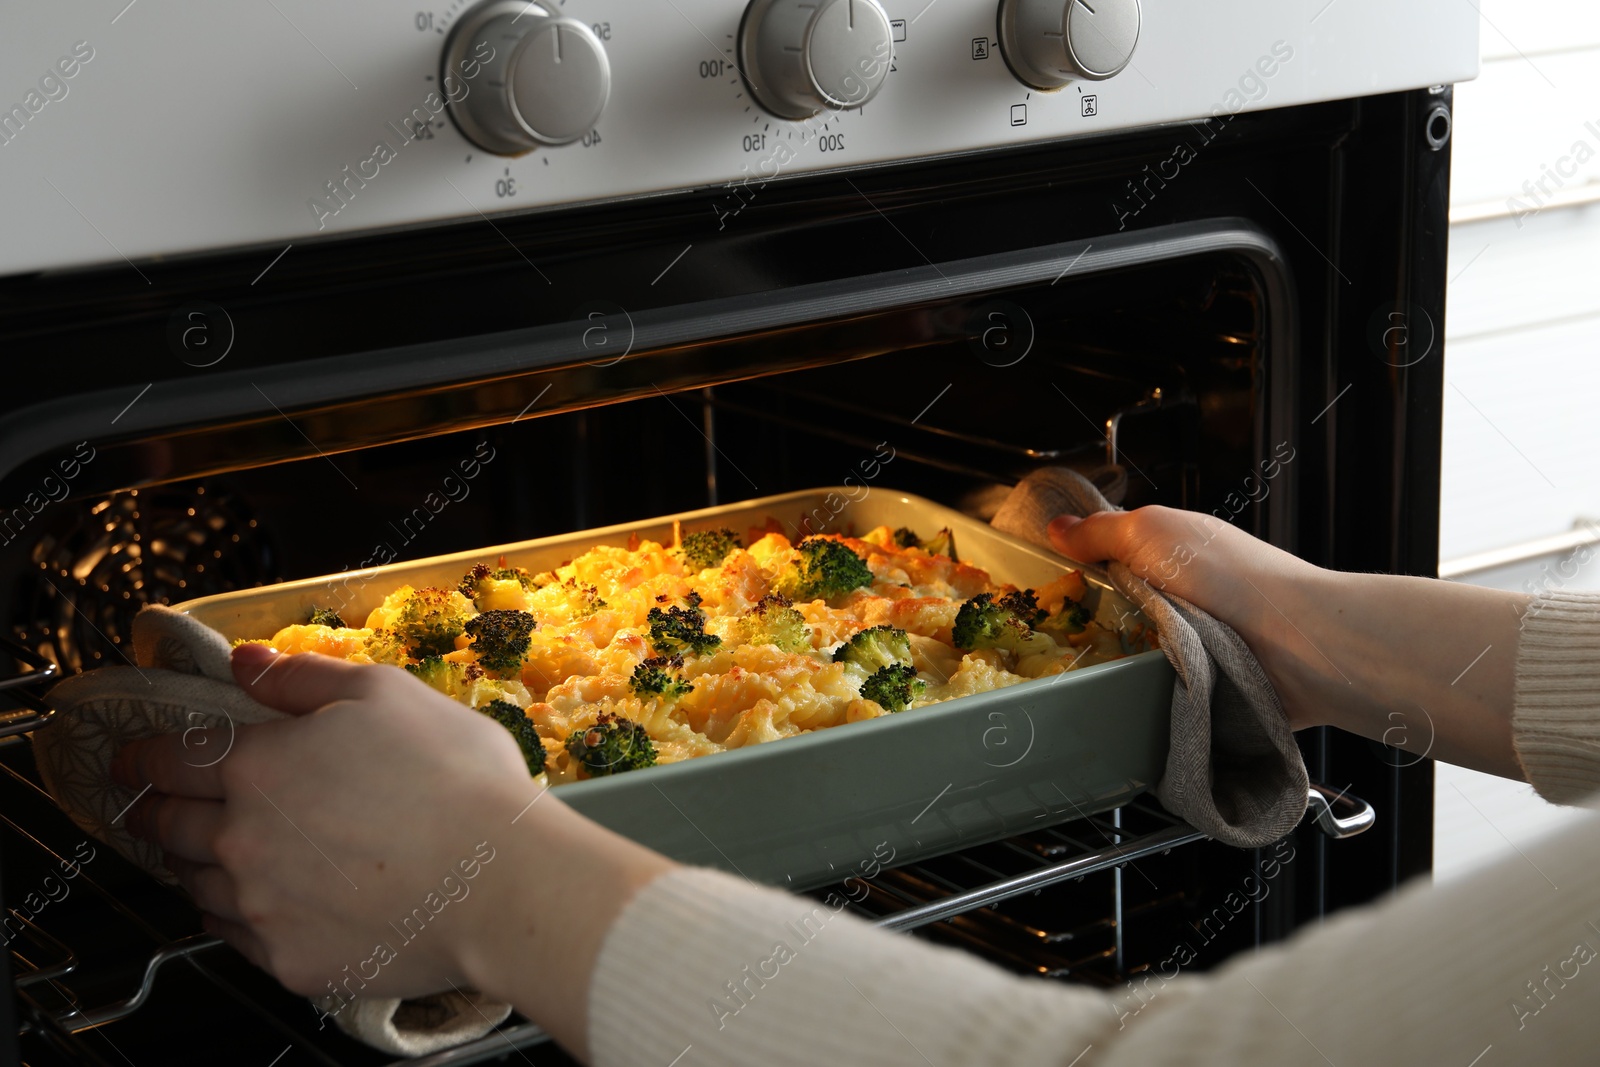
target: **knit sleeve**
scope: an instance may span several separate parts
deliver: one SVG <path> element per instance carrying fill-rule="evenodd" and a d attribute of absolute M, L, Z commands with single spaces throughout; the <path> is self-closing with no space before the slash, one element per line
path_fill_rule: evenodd
<path fill-rule="evenodd" d="M 676 871 L 647 886 L 614 924 L 598 959 L 590 990 L 590 1045 L 595 1065 L 659 1067 L 682 1060 L 680 1067 L 814 1067 L 819 1064 L 870 1064 L 881 1067 L 990 1063 L 1032 1067 L 1064 1067 L 1053 1029 L 1042 1035 L 1034 1023 L 1048 1017 L 1090 1034 L 1107 1023 L 1106 1005 L 1096 993 L 1021 981 L 964 954 L 877 930 L 846 913 L 843 894 L 821 902 L 753 886 L 727 875 L 693 868 Z"/>
<path fill-rule="evenodd" d="M 1530 783 L 1550 802 L 1573 803 L 1600 789 L 1600 593 L 1552 592 L 1535 598 L 1523 618 L 1516 663 L 1516 689 L 1513 728 L 1515 749 Z"/>
<path fill-rule="evenodd" d="M 645 887 L 616 920 L 601 950 L 590 984 L 589 1046 L 595 1067 L 813 1067 L 818 1064 L 870 1064 L 874 1067 L 1150 1067 L 1198 1063 L 1261 1067 L 1289 1064 L 1474 1063 L 1493 1045 L 1499 1062 L 1565 1063 L 1600 1040 L 1600 976 L 1583 973 L 1600 965 L 1600 893 L 1592 874 L 1600 865 L 1600 816 L 1589 814 L 1545 840 L 1530 842 L 1475 877 L 1437 888 L 1417 883 L 1382 907 L 1346 911 L 1283 945 L 1237 958 L 1209 975 L 1190 974 L 1213 924 L 1250 921 L 1244 905 L 1232 921 L 1228 897 L 1261 899 L 1290 890 L 1285 876 L 1247 879 L 1200 902 L 1211 922 L 1173 932 L 1174 944 L 1153 948 L 1144 971 L 1106 992 L 1009 975 L 964 954 L 870 927 L 845 912 L 842 897 L 818 903 L 708 871 L 682 868 Z"/>

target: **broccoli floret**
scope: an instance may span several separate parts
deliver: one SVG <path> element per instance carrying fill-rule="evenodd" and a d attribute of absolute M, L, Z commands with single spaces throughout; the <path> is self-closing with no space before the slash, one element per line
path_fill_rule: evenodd
<path fill-rule="evenodd" d="M 656 759 L 655 747 L 644 727 L 624 717 L 601 713 L 593 727 L 573 732 L 566 741 L 566 751 L 581 764 L 590 778 L 626 772 L 655 765 Z"/>
<path fill-rule="evenodd" d="M 689 532 L 683 536 L 677 550 L 687 564 L 698 570 L 719 566 L 731 551 L 742 546 L 740 538 L 733 530 L 725 528 Z"/>
<path fill-rule="evenodd" d="M 463 576 L 457 590 L 464 596 L 472 600 L 480 610 L 506 605 L 508 597 L 515 597 L 528 590 L 535 587 L 533 578 L 526 569 L 518 567 L 501 567 L 493 568 L 483 563 L 478 563 Z M 519 602 L 513 598 L 510 603 Z"/>
<path fill-rule="evenodd" d="M 407 665 L 405 669 L 429 686 L 442 691 L 451 686 L 461 677 L 463 665 L 446 661 L 438 656 L 428 656 L 416 663 Z"/>
<path fill-rule="evenodd" d="M 346 624 L 336 610 L 331 608 L 313 607 L 309 619 L 309 625 L 320 625 L 338 629 L 347 628 Z"/>
<path fill-rule="evenodd" d="M 845 662 L 857 665 L 870 674 L 885 667 L 910 663 L 911 655 L 909 639 L 905 631 L 886 625 L 879 625 L 859 631 L 833 653 L 834 662 Z"/>
<path fill-rule="evenodd" d="M 502 566 L 491 570 L 489 576 L 492 580 L 501 581 L 508 581 L 515 580 L 525 589 L 534 588 L 533 576 L 523 567 L 506 567 Z"/>
<path fill-rule="evenodd" d="M 362 646 L 362 652 L 375 663 L 399 666 L 406 665 L 410 657 L 407 649 L 402 641 L 391 630 L 377 629 L 365 639 Z"/>
<path fill-rule="evenodd" d="M 706 618 L 705 612 L 696 606 L 689 607 L 651 608 L 647 615 L 652 645 L 659 654 L 666 656 L 679 656 L 689 654 L 707 654 L 721 644 L 721 638 L 704 633 Z"/>
<path fill-rule="evenodd" d="M 683 663 L 681 656 L 647 658 L 635 668 L 630 680 L 630 689 L 641 699 L 659 698 L 671 702 L 693 690 L 692 684 L 669 672 L 673 669 L 682 669 Z"/>
<path fill-rule="evenodd" d="M 445 660 L 437 656 L 428 656 L 416 663 L 406 665 L 405 669 L 435 690 L 470 707 L 479 707 L 491 700 L 504 698 L 506 691 L 502 683 L 488 677 L 482 666 Z"/>
<path fill-rule="evenodd" d="M 925 542 L 921 543 L 920 547 L 930 555 L 940 555 L 955 559 L 956 555 L 952 532 L 948 528 L 944 528 Z"/>
<path fill-rule="evenodd" d="M 800 612 L 793 608 L 783 596 L 774 594 L 764 597 L 741 621 L 748 643 L 773 645 L 785 652 L 797 653 L 811 650 L 810 630 Z"/>
<path fill-rule="evenodd" d="M 1078 634 L 1083 632 L 1092 618 L 1091 613 L 1083 605 L 1069 599 L 1064 601 L 1060 611 L 1036 624 L 1036 628 L 1050 633 Z"/>
<path fill-rule="evenodd" d="M 496 699 L 487 702 L 477 709 L 497 722 L 509 731 L 521 750 L 532 776 L 544 773 L 546 755 L 542 741 L 523 709 L 508 701 Z"/>
<path fill-rule="evenodd" d="M 480 562 L 474 565 L 463 577 L 458 585 L 458 590 L 462 595 L 474 600 L 480 595 L 482 584 L 491 576 L 491 568 L 486 564 Z"/>
<path fill-rule="evenodd" d="M 793 601 L 807 601 L 840 597 L 857 588 L 871 584 L 873 576 L 863 559 L 841 542 L 830 538 L 813 536 L 804 539 L 796 546 L 800 557 L 780 571 L 774 584 L 775 589 Z"/>
<path fill-rule="evenodd" d="M 472 638 L 471 647 L 483 667 L 496 676 L 519 676 L 528 654 L 530 636 L 537 624 L 536 619 L 529 612 L 513 610 L 491 610 L 482 613 L 467 621 L 463 631 Z"/>
<path fill-rule="evenodd" d="M 873 672 L 863 684 L 861 690 L 862 697 L 874 701 L 890 713 L 905 711 L 926 690 L 926 683 L 918 677 L 916 669 L 908 663 L 898 663 L 882 667 Z"/>
<path fill-rule="evenodd" d="M 1049 636 L 1033 632 L 1030 624 L 1037 616 L 1036 602 L 1030 594 L 1019 599 L 1015 594 L 996 600 L 992 594 L 983 592 L 966 601 L 959 610 L 952 631 L 952 643 L 962 650 L 989 649 L 1002 649 L 1021 655 L 1060 652 L 1059 646 Z M 1019 607 L 1028 612 L 1026 616 L 1018 613 Z"/>
<path fill-rule="evenodd" d="M 415 591 L 406 601 L 394 625 L 394 631 L 417 658 L 446 654 L 455 650 L 455 638 L 462 634 L 466 623 L 473 613 L 473 606 L 470 600 L 457 591 L 427 587 Z"/>
<path fill-rule="evenodd" d="M 920 546 L 920 539 L 914 531 L 906 527 L 901 527 L 894 530 L 892 534 L 892 540 L 895 545 L 901 548 L 911 548 Z"/>
<path fill-rule="evenodd" d="M 1031 628 L 1036 627 L 1046 618 L 1047 613 L 1039 607 L 1036 594 L 1033 589 L 1014 590 L 1000 597 L 996 602 L 999 607 L 1010 612 L 1025 623 Z"/>
<path fill-rule="evenodd" d="M 587 618 L 608 605 L 599 595 L 597 587 L 588 584 L 580 585 L 575 578 L 568 578 L 562 584 L 571 598 L 573 619 Z"/>

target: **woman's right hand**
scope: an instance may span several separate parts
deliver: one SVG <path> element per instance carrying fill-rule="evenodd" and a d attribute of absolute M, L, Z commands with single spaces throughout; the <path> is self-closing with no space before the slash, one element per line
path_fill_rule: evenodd
<path fill-rule="evenodd" d="M 1325 572 L 1210 515 L 1151 505 L 1126 512 L 1102 512 L 1081 520 L 1069 515 L 1056 518 L 1049 527 L 1050 538 L 1062 553 L 1084 560 L 1118 560 L 1159 590 L 1179 595 L 1244 634 L 1273 600 L 1289 599 L 1296 587 Z"/>
<path fill-rule="evenodd" d="M 1510 777 L 1523 777 L 1510 739 L 1515 657 L 1526 596 L 1426 578 L 1336 572 L 1316 567 L 1208 515 L 1154 506 L 1127 512 L 1101 512 L 1082 520 L 1062 515 L 1048 527 L 1052 544 L 1064 555 L 1088 562 L 1117 559 L 1160 590 L 1185 599 L 1232 627 L 1256 655 L 1278 693 L 1293 729 L 1331 724 L 1390 745 Z"/>
<path fill-rule="evenodd" d="M 1301 590 L 1327 573 L 1210 515 L 1150 505 L 1130 512 L 1101 512 L 1084 519 L 1063 515 L 1051 522 L 1048 533 L 1057 550 L 1071 558 L 1088 561 L 1118 560 L 1161 592 L 1174 594 L 1206 611 L 1238 632 L 1251 648 L 1277 686 L 1292 728 L 1299 729 L 1328 721 L 1313 704 L 1291 703 L 1280 675 L 1284 667 L 1286 610 L 1302 602 Z"/>

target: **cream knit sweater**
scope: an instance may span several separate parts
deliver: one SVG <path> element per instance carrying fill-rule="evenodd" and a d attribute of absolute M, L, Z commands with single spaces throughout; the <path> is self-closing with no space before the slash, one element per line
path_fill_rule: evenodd
<path fill-rule="evenodd" d="M 1516 852 L 1472 878 L 1438 890 L 1415 884 L 1381 906 L 1348 911 L 1292 939 L 1199 977 L 1166 972 L 1116 995 L 1015 977 L 960 953 L 878 930 L 832 908 L 706 870 L 683 869 L 648 885 L 620 916 L 607 938 L 591 982 L 590 1043 L 598 1067 L 812 1067 L 816 1065 L 1154 1065 L 1158 1064 L 1311 1065 L 1439 1064 L 1460 1067 L 1600 1063 L 1600 820 L 1598 815 Z M 1517 661 L 1515 744 L 1530 782 L 1549 800 L 1570 803 L 1600 788 L 1600 595 L 1556 594 L 1537 600 L 1525 620 Z"/>

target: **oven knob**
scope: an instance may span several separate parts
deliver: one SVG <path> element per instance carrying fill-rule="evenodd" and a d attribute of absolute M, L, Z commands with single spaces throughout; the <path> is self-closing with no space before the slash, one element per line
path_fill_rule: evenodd
<path fill-rule="evenodd" d="M 891 67 L 893 36 L 889 18 L 877 0 L 751 0 L 743 18 L 739 38 L 739 66 L 755 101 L 778 118 L 805 119 L 825 109 L 841 110 L 860 107 L 877 94 Z"/>
<path fill-rule="evenodd" d="M 1004 58 L 1018 80 L 1040 90 L 1058 89 L 1074 79 L 1105 80 L 1122 71 L 1130 62 L 1140 34 L 1141 12 L 1138 0 L 1019 0 L 999 0 L 999 39 Z"/>
<path fill-rule="evenodd" d="M 549 1 L 490 0 L 461 14 L 446 41 L 441 78 L 451 115 L 468 140 L 493 153 L 510 156 L 524 154 L 539 145 L 559 146 L 577 141 L 594 129 L 610 95 L 611 73 L 604 46 L 588 24 L 559 14 Z"/>

